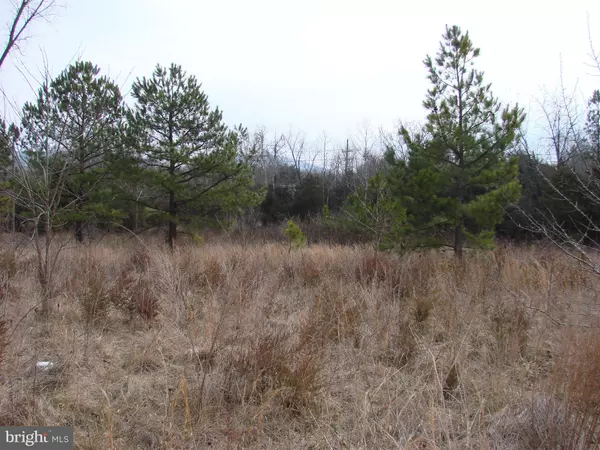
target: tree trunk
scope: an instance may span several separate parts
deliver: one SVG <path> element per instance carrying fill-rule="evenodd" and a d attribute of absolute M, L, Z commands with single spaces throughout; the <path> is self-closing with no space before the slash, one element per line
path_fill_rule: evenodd
<path fill-rule="evenodd" d="M 175 241 L 177 237 L 177 226 L 176 222 L 172 221 L 169 221 L 168 240 L 169 247 L 173 250 L 174 249 Z"/>
<path fill-rule="evenodd" d="M 83 222 L 79 220 L 75 222 L 75 235 L 77 242 L 82 243 L 84 238 L 83 233 Z"/>
<path fill-rule="evenodd" d="M 40 267 L 38 274 L 38 279 L 40 284 L 42 296 L 41 305 L 41 310 L 40 314 L 42 318 L 48 318 L 50 311 L 50 283 L 49 276 L 47 272 L 48 268 L 44 267 Z"/>
<path fill-rule="evenodd" d="M 462 260 L 463 252 L 464 240 L 463 223 L 462 219 L 455 229 L 454 234 L 454 252 L 457 259 Z"/>
<path fill-rule="evenodd" d="M 11 232 L 14 233 L 15 233 L 16 227 L 16 208 L 15 201 L 13 200 L 11 200 Z"/>
<path fill-rule="evenodd" d="M 177 213 L 175 198 L 175 193 L 172 191 L 170 191 L 169 196 L 169 212 L 170 216 L 168 234 L 168 243 L 170 248 L 174 249 L 175 242 L 177 237 L 177 224 L 175 220 Z"/>
<path fill-rule="evenodd" d="M 75 203 L 76 213 L 80 218 L 82 214 L 81 212 L 86 199 L 84 190 L 81 184 L 83 182 L 79 179 L 78 193 L 78 197 Z M 75 235 L 77 243 L 82 243 L 84 239 L 84 234 L 83 232 L 84 222 L 79 219 L 75 221 Z M 79 173 L 82 178 L 85 172 L 84 166 L 80 163 Z M 83 144 L 80 144 L 82 147 L 83 149 Z M 81 131 L 81 132 L 83 136 L 83 131 Z"/>
<path fill-rule="evenodd" d="M 51 283 L 51 253 L 52 235 L 52 224 L 49 212 L 45 217 L 44 228 L 43 242 L 40 242 L 39 230 L 38 228 L 39 224 L 35 223 L 36 230 L 35 233 L 35 243 L 38 260 L 38 280 L 40 284 L 42 297 L 41 302 L 41 309 L 40 316 L 44 319 L 48 318 L 50 311 Z"/>

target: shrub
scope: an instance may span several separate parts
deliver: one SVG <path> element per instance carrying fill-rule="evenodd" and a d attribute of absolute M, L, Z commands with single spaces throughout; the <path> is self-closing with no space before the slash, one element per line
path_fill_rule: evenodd
<path fill-rule="evenodd" d="M 244 401 L 252 401 L 262 403 L 269 399 L 279 399 L 282 405 L 294 412 L 299 413 L 317 402 L 321 395 L 324 387 L 322 372 L 322 352 L 303 349 L 299 346 L 290 345 L 290 335 L 282 332 L 268 332 L 255 339 L 247 350 L 241 352 L 233 357 L 231 361 L 230 373 L 242 382 L 238 391 L 244 394 Z M 230 388 L 228 398 L 232 399 L 236 397 L 231 389 L 235 383 L 229 382 Z"/>
<path fill-rule="evenodd" d="M 306 247 L 307 243 L 307 239 L 305 235 L 300 228 L 294 221 L 290 219 L 287 224 L 284 234 L 288 240 L 290 250 L 293 248 L 302 248 Z"/>
<path fill-rule="evenodd" d="M 110 281 L 104 268 L 88 254 L 82 264 L 75 269 L 69 285 L 81 306 L 84 320 L 89 325 L 97 325 L 103 323 L 107 317 L 110 305 Z"/>
<path fill-rule="evenodd" d="M 381 351 L 379 355 L 379 359 L 388 364 L 395 367 L 402 367 L 406 365 L 416 353 L 417 347 L 417 342 L 409 323 L 407 320 L 402 319 L 397 321 L 396 326 L 389 325 L 384 327 L 380 338 L 381 344 Z"/>
<path fill-rule="evenodd" d="M 129 266 L 124 268 L 113 285 L 111 295 L 111 301 L 116 308 L 128 314 L 130 321 L 136 316 L 141 318 L 146 322 L 151 322 L 158 316 L 159 310 L 159 300 L 152 290 L 149 282 L 144 275 L 137 272 L 134 267 Z"/>

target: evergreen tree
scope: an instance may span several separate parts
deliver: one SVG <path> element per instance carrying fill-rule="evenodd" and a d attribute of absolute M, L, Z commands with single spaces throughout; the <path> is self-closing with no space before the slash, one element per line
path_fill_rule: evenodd
<path fill-rule="evenodd" d="M 342 213 L 335 222 L 347 231 L 357 231 L 373 240 L 377 249 L 392 249 L 400 244 L 406 230 L 406 211 L 394 196 L 390 195 L 387 182 L 383 174 L 379 173 L 369 180 L 367 188 L 361 185 L 357 186 L 357 191 L 346 198 L 342 208 Z"/>
<path fill-rule="evenodd" d="M 323 205 L 323 180 L 321 176 L 309 173 L 302 177 L 295 190 L 294 201 L 290 210 L 291 214 L 305 220 L 312 215 L 318 214 L 322 211 Z"/>
<path fill-rule="evenodd" d="M 134 174 L 136 179 L 147 187 L 147 194 L 137 199 L 153 213 L 155 221 L 168 223 L 168 243 L 172 248 L 176 239 L 178 224 L 193 224 L 216 214 L 226 212 L 238 212 L 243 208 L 259 204 L 263 195 L 251 189 L 252 177 L 251 162 L 255 152 L 242 153 L 239 144 L 246 131 L 241 127 L 231 130 L 224 124 L 221 111 L 210 107 L 207 97 L 194 76 L 187 75 L 180 66 L 174 64 L 167 68 L 157 66 L 151 78 L 143 78 L 135 81 L 132 90 L 136 103 L 128 113 L 129 129 L 138 169 Z"/>
<path fill-rule="evenodd" d="M 4 120 L 0 119 L 0 172 L 3 176 L 3 180 L 6 175 L 9 167 L 11 166 L 12 158 L 12 149 L 13 141 L 15 130 L 14 126 L 8 126 Z"/>
<path fill-rule="evenodd" d="M 4 222 L 6 231 L 14 230 L 15 222 L 13 201 L 10 197 L 10 175 L 12 167 L 14 147 L 15 142 L 18 138 L 18 130 L 16 126 L 12 125 L 8 126 L 4 120 L 0 119 L 0 217 L 0 221 Z"/>
<path fill-rule="evenodd" d="M 261 203 L 260 208 L 261 219 L 264 224 L 281 222 L 292 215 L 291 212 L 294 201 L 294 193 L 291 187 L 285 186 L 276 186 L 271 183 L 269 183 L 264 201 Z"/>
<path fill-rule="evenodd" d="M 600 90 L 595 90 L 588 103 L 588 111 L 585 129 L 589 147 L 589 151 L 594 160 L 596 165 L 600 164 Z"/>
<path fill-rule="evenodd" d="M 504 218 L 503 205 L 518 199 L 520 191 L 517 160 L 507 157 L 507 151 L 515 142 L 525 115 L 520 108 L 502 107 L 491 91 L 491 85 L 484 83 L 483 73 L 472 67 L 481 50 L 474 47 L 468 33 L 463 33 L 458 26 L 447 27 L 435 59 L 427 56 L 424 63 L 429 73 L 428 78 L 432 85 L 423 104 L 428 111 L 427 122 L 422 132 L 413 135 L 404 127 L 399 131 L 409 150 L 407 161 L 396 159 L 392 153 L 388 153 L 388 161 L 391 165 L 390 182 L 396 195 L 407 209 L 410 222 L 416 232 L 453 231 L 453 246 L 456 256 L 461 257 L 466 237 L 476 246 L 491 246 L 495 226 Z"/>
<path fill-rule="evenodd" d="M 293 248 L 301 249 L 307 246 L 307 238 L 298 225 L 290 218 L 287 223 L 287 226 L 284 231 L 284 234 L 288 240 L 289 244 L 289 252 Z"/>
<path fill-rule="evenodd" d="M 106 174 L 108 158 L 116 150 L 121 140 L 121 125 L 123 114 L 122 97 L 118 86 L 107 77 L 99 75 L 100 69 L 91 63 L 78 61 L 70 66 L 49 84 L 45 84 L 39 91 L 37 102 L 24 105 L 22 126 L 27 139 L 25 145 L 27 151 L 34 153 L 46 147 L 51 148 L 55 157 L 61 159 L 65 170 L 60 173 L 66 177 L 65 190 L 61 195 L 64 201 L 74 206 L 63 219 L 74 222 L 75 227 L 75 235 L 78 241 L 83 241 L 83 224 L 95 217 L 110 215 L 102 198 L 95 199 L 94 194 L 100 191 L 101 183 Z"/>

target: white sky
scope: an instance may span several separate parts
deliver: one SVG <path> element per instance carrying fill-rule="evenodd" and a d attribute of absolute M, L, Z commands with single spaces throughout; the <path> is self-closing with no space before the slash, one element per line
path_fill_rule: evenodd
<path fill-rule="evenodd" d="M 42 66 L 41 50 L 46 53 L 52 73 L 56 75 L 76 57 L 93 61 L 127 90 L 135 77 L 151 74 L 156 62 L 166 66 L 175 61 L 201 81 L 211 103 L 223 109 L 226 121 L 231 124 L 242 123 L 251 130 L 260 124 L 281 134 L 291 127 L 306 132 L 308 139 L 318 139 L 325 130 L 335 144 L 354 134 L 361 123 L 368 121 L 375 131 L 380 125 L 390 130 L 398 120 L 421 120 L 424 116 L 422 102 L 428 85 L 422 61 L 427 54 L 435 54 L 446 24 L 456 24 L 469 31 L 474 42 L 482 51 L 478 66 L 493 85 L 493 91 L 504 101 L 519 102 L 529 110 L 545 88 L 551 91 L 559 85 L 561 56 L 566 86 L 573 87 L 577 82 L 583 99 L 589 97 L 592 89 L 600 87 L 600 80 L 586 64 L 590 62 L 587 20 L 589 14 L 596 45 L 600 50 L 600 1 L 584 0 L 556 1 L 508 0 L 491 2 L 474 0 L 406 2 L 399 0 L 213 0 L 64 0 L 65 7 L 51 24 L 35 23 L 30 40 L 22 46 L 22 54 L 14 53 L 0 73 L 0 84 L 17 105 L 32 98 L 32 91 L 15 67 L 25 65 L 36 73 Z M 0 25 L 7 23 L 12 0 L 0 0 Z M 541 114 L 533 107 L 529 122 L 536 122 Z"/>

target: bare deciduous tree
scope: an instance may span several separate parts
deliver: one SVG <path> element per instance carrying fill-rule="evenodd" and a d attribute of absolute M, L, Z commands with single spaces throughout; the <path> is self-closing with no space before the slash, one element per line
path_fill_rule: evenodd
<path fill-rule="evenodd" d="M 285 145 L 285 148 L 289 153 L 297 178 L 297 182 L 300 183 L 302 178 L 302 173 L 311 173 L 314 166 L 314 162 L 318 154 L 313 155 L 312 163 L 307 167 L 303 164 L 306 160 L 306 153 L 307 149 L 305 135 L 300 132 L 293 132 L 291 129 L 286 135 L 282 135 L 281 139 Z"/>
<path fill-rule="evenodd" d="M 4 47 L 0 56 L 0 70 L 9 55 L 14 49 L 19 49 L 19 44 L 28 38 L 27 32 L 33 22 L 50 17 L 53 11 L 57 5 L 55 0 L 21 0 L 14 5 L 14 13 L 11 20 L 8 24 L 8 33 Z"/>
<path fill-rule="evenodd" d="M 257 173 L 257 181 L 261 184 L 274 184 L 279 168 L 281 155 L 285 145 L 283 141 L 283 136 L 278 136 L 277 132 L 270 133 L 264 126 L 259 126 L 254 133 L 253 140 L 255 146 L 257 150 L 257 166 L 259 169 L 259 173 Z"/>
<path fill-rule="evenodd" d="M 377 173 L 377 166 L 375 156 L 377 141 L 375 136 L 368 121 L 364 121 L 359 126 L 357 131 L 352 139 L 352 145 L 356 152 L 355 159 L 357 178 L 357 182 L 364 186 L 366 192 L 368 185 L 368 181 Z"/>
<path fill-rule="evenodd" d="M 66 157 L 62 151 L 68 139 L 67 128 L 56 124 L 52 119 L 52 111 L 48 108 L 50 92 L 49 88 L 50 80 L 49 72 L 46 67 L 45 82 L 40 89 L 38 101 L 41 106 L 36 117 L 23 113 L 22 125 L 18 132 L 19 137 L 12 142 L 10 148 L 13 166 L 10 172 L 11 189 L 9 193 L 14 203 L 25 211 L 19 218 L 29 225 L 30 240 L 37 257 L 38 280 L 41 288 L 41 309 L 42 317 L 47 317 L 50 310 L 50 302 L 54 287 L 53 282 L 60 254 L 70 241 L 61 239 L 56 231 L 65 227 L 65 217 L 74 211 L 79 200 L 76 195 L 65 201 L 65 195 L 68 191 L 67 183 L 73 161 Z M 23 111 L 30 111 L 31 107 L 26 104 Z"/>
<path fill-rule="evenodd" d="M 525 140 L 521 145 L 526 153 L 536 165 L 534 169 L 536 174 L 550 190 L 553 200 L 568 208 L 570 217 L 567 221 L 557 218 L 550 208 L 527 211 L 517 205 L 512 205 L 523 219 L 519 221 L 514 219 L 522 228 L 544 238 L 579 264 L 580 268 L 596 276 L 600 276 L 600 222 L 596 213 L 600 208 L 600 159 L 596 157 L 596 146 L 595 137 L 600 135 L 600 115 L 593 109 L 600 100 L 600 95 L 596 90 L 588 104 L 589 112 L 586 126 L 582 125 L 574 95 L 568 95 L 561 84 L 562 95 L 554 99 L 553 107 L 546 116 L 548 125 L 547 131 L 555 151 L 557 168 L 568 181 L 567 185 L 557 183 L 543 171 L 535 156 L 531 154 Z M 590 33 L 590 41 L 592 64 L 600 72 L 599 55 L 595 52 Z"/>
<path fill-rule="evenodd" d="M 379 128 L 379 136 L 382 147 L 384 151 L 392 150 L 398 159 L 408 160 L 408 148 L 405 141 L 397 130 L 399 130 L 403 128 L 408 130 L 411 137 L 423 132 L 423 123 L 398 121 L 395 127 L 395 131 L 391 132 L 387 131 L 383 128 Z"/>
<path fill-rule="evenodd" d="M 559 167 L 564 166 L 572 157 L 580 138 L 579 133 L 579 113 L 575 95 L 575 89 L 571 92 L 567 92 L 561 75 L 560 91 L 553 94 L 545 93 L 543 99 L 537 102 L 543 114 L 544 125 L 543 129 L 546 135 L 546 141 L 548 144 L 546 147 L 547 154 L 554 159 Z"/>
<path fill-rule="evenodd" d="M 6 36 L 3 38 L 4 44 L 0 49 L 0 71 L 8 57 L 15 49 L 20 51 L 20 44 L 29 37 L 27 33 L 31 27 L 33 23 L 41 19 L 46 19 L 50 18 L 57 6 L 56 0 L 20 0 L 16 2 L 11 2 L 12 10 L 10 15 L 10 19 L 6 24 Z M 8 148 L 12 145 L 6 134 L 0 134 L 0 147 Z M 0 86 L 0 91 L 9 105 L 17 112 L 18 107 L 9 100 L 4 90 Z M 15 214 L 13 202 L 10 220 L 11 224 L 10 228 L 14 231 Z M 1 116 L 0 121 L 8 124 L 5 117 Z"/>
<path fill-rule="evenodd" d="M 51 146 L 50 140 L 47 136 L 43 136 L 37 143 L 42 148 L 37 148 L 34 155 L 27 151 L 25 141 L 13 149 L 14 170 L 11 174 L 14 188 L 11 192 L 14 203 L 26 209 L 29 214 L 21 218 L 30 224 L 31 242 L 36 252 L 38 277 L 42 293 L 42 316 L 46 317 L 51 309 L 49 304 L 53 289 L 53 278 L 61 251 L 68 243 L 59 241 L 55 232 L 66 224 L 59 218 L 66 212 L 72 210 L 75 205 L 75 200 L 65 205 L 62 201 L 62 196 L 66 189 L 67 177 L 69 172 L 68 161 L 59 157 L 55 147 Z"/>

